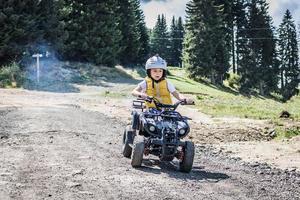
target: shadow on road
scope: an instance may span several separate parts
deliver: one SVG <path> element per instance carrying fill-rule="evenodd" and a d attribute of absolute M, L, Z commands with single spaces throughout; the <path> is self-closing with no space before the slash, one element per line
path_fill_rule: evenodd
<path fill-rule="evenodd" d="M 158 174 L 165 173 L 169 175 L 170 177 L 178 179 L 189 180 L 201 180 L 209 182 L 216 182 L 230 178 L 227 174 L 222 173 L 205 171 L 204 168 L 205 167 L 194 165 L 192 170 L 190 173 L 186 173 L 180 172 L 178 166 L 178 162 L 160 162 L 159 160 L 151 159 L 144 159 L 143 162 L 143 166 L 140 168 L 136 168 L 139 170 L 150 173 Z"/>

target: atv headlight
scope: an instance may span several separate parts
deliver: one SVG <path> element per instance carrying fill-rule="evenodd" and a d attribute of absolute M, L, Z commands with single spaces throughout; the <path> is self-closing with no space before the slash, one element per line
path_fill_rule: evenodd
<path fill-rule="evenodd" d="M 154 132 L 156 128 L 154 127 L 156 126 L 150 125 L 149 128 L 150 131 L 153 132 Z"/>
<path fill-rule="evenodd" d="M 186 130 L 184 129 L 180 129 L 179 132 L 180 137 L 181 136 L 185 134 L 186 132 Z"/>
<path fill-rule="evenodd" d="M 178 136 L 181 138 L 185 137 L 188 133 L 189 132 L 189 128 L 182 128 L 178 130 Z"/>
<path fill-rule="evenodd" d="M 182 121 L 179 121 L 178 124 L 178 136 L 181 138 L 185 137 L 189 132 L 190 131 L 189 127 L 187 123 Z"/>

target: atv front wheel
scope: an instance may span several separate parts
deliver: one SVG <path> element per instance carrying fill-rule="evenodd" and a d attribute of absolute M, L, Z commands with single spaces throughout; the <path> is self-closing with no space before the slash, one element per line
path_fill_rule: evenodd
<path fill-rule="evenodd" d="M 140 167 L 142 163 L 144 151 L 145 143 L 144 145 L 144 140 L 143 136 L 137 136 L 135 139 L 133 147 L 133 149 L 131 157 L 131 163 L 132 167 Z"/>
<path fill-rule="evenodd" d="M 183 159 L 179 162 L 179 167 L 181 172 L 184 172 L 189 173 L 191 170 L 193 165 L 194 157 L 194 153 L 195 149 L 194 147 L 194 143 L 189 141 L 186 141 L 183 149 L 184 153 Z"/>
<path fill-rule="evenodd" d="M 123 134 L 123 138 L 122 153 L 124 157 L 130 158 L 132 153 L 132 146 L 131 148 L 130 144 L 133 144 L 134 137 L 134 133 L 131 129 L 131 126 L 127 126 Z"/>

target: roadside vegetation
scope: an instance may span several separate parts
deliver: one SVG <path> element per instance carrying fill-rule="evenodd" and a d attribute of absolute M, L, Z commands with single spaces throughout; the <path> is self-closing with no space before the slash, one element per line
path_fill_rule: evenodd
<path fill-rule="evenodd" d="M 289 118 L 295 120 L 300 120 L 300 96 L 295 96 L 290 100 L 283 104 L 282 96 L 275 94 L 272 96 L 262 96 L 257 93 L 253 93 L 252 95 L 244 95 L 240 93 L 236 87 L 235 80 L 231 81 L 234 83 L 230 87 L 228 82 L 224 82 L 224 86 L 218 86 L 211 84 L 207 81 L 203 80 L 199 82 L 193 80 L 189 78 L 187 73 L 183 68 L 173 67 L 169 67 L 169 71 L 168 78 L 181 93 L 192 95 L 196 102 L 196 107 L 202 112 L 210 115 L 214 117 L 237 117 L 241 118 L 264 119 L 272 120 L 273 123 L 280 126 L 281 122 L 280 116 L 283 111 L 287 111 L 290 115 Z M 146 76 L 145 72 L 142 68 L 128 69 L 123 69 L 135 79 L 140 79 Z M 106 94 L 110 96 L 121 96 L 119 95 Z M 234 77 L 234 79 L 238 79 L 240 77 Z"/>
<path fill-rule="evenodd" d="M 73 81 L 75 82 L 92 84 L 96 80 L 100 79 L 101 80 L 107 81 L 108 80 L 112 81 L 116 79 L 124 78 L 127 79 L 132 77 L 128 74 L 118 66 L 114 67 L 99 66 L 92 64 L 87 63 L 71 62 L 72 63 L 67 63 L 64 67 L 77 70 L 78 71 L 80 76 L 79 77 L 75 77 Z"/>
<path fill-rule="evenodd" d="M 22 84 L 23 80 L 24 79 L 23 74 L 18 64 L 14 62 L 12 63 L 4 66 L 0 68 L 0 87 L 7 88 L 13 88 L 18 87 Z"/>
<path fill-rule="evenodd" d="M 289 113 L 289 120 L 296 122 L 300 121 L 300 96 L 295 96 L 284 104 L 279 95 L 267 96 L 262 96 L 257 93 L 252 95 L 245 96 L 238 92 L 237 86 L 234 80 L 227 79 L 232 82 L 231 87 L 228 82 L 221 86 L 212 85 L 207 81 L 203 80 L 195 81 L 189 78 L 187 73 L 183 68 L 173 67 L 169 67 L 168 79 L 172 82 L 181 93 L 193 96 L 196 102 L 196 107 L 203 113 L 216 117 L 233 117 L 270 120 L 272 124 L 276 127 L 276 131 L 278 138 L 288 138 L 299 135 L 300 131 L 299 127 L 285 127 L 286 119 L 280 118 L 281 113 L 285 111 Z M 61 74 L 50 70 L 48 75 L 44 75 L 43 80 L 47 81 L 48 79 L 52 81 L 54 74 L 56 78 L 62 77 L 61 79 L 71 83 L 94 85 L 101 85 L 106 82 L 120 82 L 120 80 L 142 80 L 146 75 L 145 71 L 143 67 L 133 68 L 123 68 L 122 66 L 110 67 L 98 66 L 86 63 L 66 62 L 59 62 L 57 69 L 64 69 Z M 15 63 L 2 67 L 0 71 L 1 80 L 0 85 L 7 88 L 14 87 L 22 87 L 22 83 L 26 82 L 26 73 L 21 71 L 20 67 Z M 108 89 L 104 91 L 99 95 L 110 98 L 128 98 L 135 84 L 132 84 L 133 87 L 127 86 L 120 90 L 112 91 Z"/>
<path fill-rule="evenodd" d="M 184 69 L 176 67 L 169 67 L 169 73 L 168 78 L 176 87 L 181 93 L 192 95 L 196 101 L 196 107 L 202 112 L 210 115 L 214 117 L 234 117 L 258 119 L 269 119 L 279 126 L 281 125 L 281 121 L 279 117 L 282 112 L 286 111 L 290 114 L 289 118 L 296 120 L 300 120 L 300 96 L 295 96 L 285 103 L 282 102 L 280 95 L 266 96 L 262 96 L 258 94 L 248 95 L 246 96 L 239 93 L 236 87 L 235 81 L 239 77 L 234 77 L 233 79 L 221 86 L 217 86 L 209 83 L 209 81 L 202 80 L 198 82 L 188 78 L 188 75 Z M 76 71 L 68 80 L 73 83 L 86 84 L 100 84 L 102 81 L 117 82 L 122 79 L 141 79 L 147 75 L 142 67 L 136 68 L 124 68 L 120 66 L 112 68 L 85 63 L 67 62 L 60 62 L 59 65 L 65 69 L 72 69 Z M 11 63 L 13 64 L 5 66 L 0 69 L 0 87 L 20 87 L 24 81 L 26 82 L 24 74 L 16 63 Z M 100 95 L 113 98 L 120 98 L 127 97 L 130 89 L 129 87 L 127 91 L 106 91 Z M 66 77 L 62 75 L 63 79 L 66 80 Z M 56 72 L 53 73 L 57 76 Z"/>
<path fill-rule="evenodd" d="M 290 113 L 292 118 L 296 120 L 300 120 L 300 96 L 295 96 L 287 102 L 283 103 L 278 96 L 276 97 L 273 96 L 267 97 L 259 95 L 253 95 L 245 96 L 240 93 L 234 88 L 223 86 L 218 87 L 207 82 L 200 83 L 189 79 L 183 69 L 179 68 L 171 68 L 168 78 L 173 82 L 178 90 L 183 93 L 189 94 L 193 94 L 196 100 L 196 105 L 200 111 L 215 117 L 235 117 L 259 119 L 269 119 L 277 121 L 282 111 L 286 111 Z"/>
<path fill-rule="evenodd" d="M 298 127 L 286 128 L 278 126 L 276 129 L 277 137 L 275 138 L 279 140 L 281 139 L 288 138 L 288 139 L 293 137 L 298 136 L 300 135 L 300 128 Z"/>
<path fill-rule="evenodd" d="M 168 77 L 175 85 L 180 92 L 193 95 L 196 102 L 196 107 L 202 112 L 210 115 L 214 117 L 237 117 L 242 118 L 263 119 L 270 120 L 273 125 L 274 125 L 276 134 L 276 139 L 292 138 L 292 137 L 300 135 L 300 126 L 291 125 L 285 126 L 286 122 L 292 124 L 300 121 L 300 95 L 295 96 L 288 101 L 284 103 L 281 101 L 281 97 L 277 95 L 267 97 L 259 95 L 244 96 L 235 89 L 236 85 L 232 84 L 230 88 L 228 83 L 226 83 L 222 86 L 218 87 L 209 83 L 204 81 L 201 83 L 194 81 L 188 78 L 186 72 L 180 68 L 170 68 L 170 74 Z M 289 119 L 281 118 L 280 117 L 284 111 L 290 114 Z"/>

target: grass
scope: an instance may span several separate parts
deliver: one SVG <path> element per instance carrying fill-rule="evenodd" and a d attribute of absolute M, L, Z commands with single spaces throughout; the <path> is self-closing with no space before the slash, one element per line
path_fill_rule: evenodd
<path fill-rule="evenodd" d="M 125 91 L 123 92 L 114 92 L 106 90 L 106 91 L 103 92 L 99 95 L 106 97 L 117 99 L 122 98 L 127 98 L 130 94 L 130 93 Z"/>
<path fill-rule="evenodd" d="M 131 76 L 132 78 L 137 79 L 144 79 L 142 78 L 146 77 L 146 69 L 145 71 L 144 67 L 127 68 L 125 68 L 121 66 L 117 66 L 116 68 L 124 72 L 125 72 Z"/>
<path fill-rule="evenodd" d="M 277 127 L 276 130 L 277 135 L 276 139 L 279 140 L 286 138 L 290 138 L 300 135 L 300 129 L 299 127 L 295 127 L 288 129 L 286 129 L 282 127 Z"/>
<path fill-rule="evenodd" d="M 205 83 L 205 84 L 196 82 L 188 78 L 186 73 L 182 69 L 178 68 L 169 68 L 170 74 L 167 78 L 175 85 L 178 90 L 182 93 L 192 94 L 196 101 L 196 105 L 200 111 L 215 117 L 225 117 L 223 116 L 259 119 L 266 119 L 277 120 L 281 112 L 285 110 L 289 112 L 295 120 L 300 120 L 300 96 L 296 96 L 286 103 L 283 103 L 274 99 L 261 96 L 253 96 L 247 97 L 240 94 L 235 90 L 230 88 L 224 87 L 218 87 Z"/>
<path fill-rule="evenodd" d="M 12 88 L 19 87 L 22 83 L 24 78 L 19 66 L 17 63 L 14 62 L 10 64 L 5 66 L 0 67 L 0 87 L 8 88 Z"/>
<path fill-rule="evenodd" d="M 118 66 L 114 67 L 97 66 L 92 64 L 86 63 L 67 63 L 66 66 L 68 68 L 73 68 L 78 70 L 80 74 L 79 82 L 83 82 L 90 81 L 100 78 L 107 80 L 112 80 L 122 78 L 132 78 L 131 76 Z"/>
<path fill-rule="evenodd" d="M 296 122 L 300 120 L 300 96 L 296 96 L 286 103 L 279 101 L 280 97 L 276 96 L 270 98 L 258 95 L 254 96 L 243 96 L 234 88 L 224 86 L 218 87 L 209 83 L 204 81 L 200 83 L 190 79 L 186 73 L 182 68 L 169 67 L 169 73 L 167 78 L 174 84 L 178 91 L 184 94 L 189 94 L 195 99 L 197 108 L 202 112 L 215 117 L 233 117 L 259 119 L 268 119 L 275 127 L 276 139 L 281 140 L 279 139 L 289 138 L 300 135 L 300 127 L 285 127 L 285 122 L 279 117 L 282 111 L 288 111 Z M 135 79 L 143 79 L 146 75 L 145 71 L 142 67 L 136 68 L 125 68 L 118 66 L 119 67 L 106 69 L 101 67 L 101 75 L 108 78 L 112 78 L 115 76 L 123 76 L 124 72 L 128 78 L 128 76 Z M 117 99 L 128 98 L 131 92 L 126 89 L 123 91 L 111 91 L 107 90 L 101 93 L 101 96 Z M 90 74 L 97 74 L 97 72 L 88 73 Z"/>

